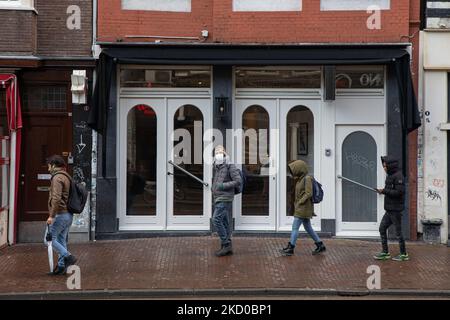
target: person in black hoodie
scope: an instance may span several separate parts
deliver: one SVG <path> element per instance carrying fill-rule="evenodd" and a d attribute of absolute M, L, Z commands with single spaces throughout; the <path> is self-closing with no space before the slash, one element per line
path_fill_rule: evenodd
<path fill-rule="evenodd" d="M 405 198 L 405 189 L 404 178 L 398 164 L 398 160 L 388 157 L 381 157 L 383 167 L 387 174 L 384 189 L 377 189 L 378 193 L 385 195 L 384 208 L 386 212 L 382 219 L 379 229 L 382 243 L 382 251 L 374 256 L 375 259 L 380 260 L 386 260 L 391 258 L 388 247 L 387 229 L 393 224 L 395 228 L 396 236 L 399 242 L 400 250 L 400 254 L 391 259 L 397 261 L 405 261 L 409 260 L 409 256 L 406 251 L 405 242 L 402 233 L 402 225 L 401 221 L 402 217 L 402 212 L 405 208 L 404 204 Z"/>

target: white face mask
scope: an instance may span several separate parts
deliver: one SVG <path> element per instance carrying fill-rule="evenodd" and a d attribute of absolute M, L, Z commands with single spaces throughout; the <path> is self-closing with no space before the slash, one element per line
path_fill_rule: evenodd
<path fill-rule="evenodd" d="M 215 155 L 215 160 L 216 164 L 222 164 L 224 161 L 224 155 L 223 153 L 219 153 Z"/>

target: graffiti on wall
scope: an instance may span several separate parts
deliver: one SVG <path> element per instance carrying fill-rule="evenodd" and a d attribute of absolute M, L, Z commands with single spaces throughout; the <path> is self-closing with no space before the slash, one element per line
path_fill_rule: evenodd
<path fill-rule="evenodd" d="M 432 183 L 434 187 L 440 188 L 444 188 L 445 184 L 445 181 L 442 179 L 433 179 L 433 182 Z"/>
<path fill-rule="evenodd" d="M 73 149 L 74 151 L 73 155 L 74 161 L 72 169 L 74 181 L 79 183 L 81 182 L 85 183 L 87 189 L 91 191 L 91 166 L 92 138 L 92 131 L 87 122 L 89 111 L 89 106 L 74 105 L 73 120 Z M 80 214 L 74 216 L 72 227 L 79 230 L 82 229 L 88 231 L 89 225 L 89 216 L 90 204 L 89 200 L 84 211 Z"/>
<path fill-rule="evenodd" d="M 0 211 L 0 248 L 7 244 L 7 225 L 8 221 L 7 219 L 8 211 L 6 210 L 2 211 Z"/>
<path fill-rule="evenodd" d="M 427 191 L 427 198 L 432 200 L 433 201 L 441 201 L 442 199 L 440 193 L 436 190 L 434 190 L 429 188 Z"/>

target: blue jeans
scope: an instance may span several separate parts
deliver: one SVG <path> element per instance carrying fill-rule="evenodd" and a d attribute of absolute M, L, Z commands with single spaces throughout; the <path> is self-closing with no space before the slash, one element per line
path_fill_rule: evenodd
<path fill-rule="evenodd" d="M 56 216 L 52 225 L 51 224 L 52 241 L 52 245 L 55 250 L 59 253 L 58 258 L 58 266 L 63 267 L 65 266 L 64 258 L 70 255 L 70 253 L 67 249 L 67 239 L 70 227 L 72 223 L 72 215 L 69 213 L 61 213 Z"/>
<path fill-rule="evenodd" d="M 295 247 L 299 232 L 299 227 L 303 224 L 306 231 L 316 243 L 321 241 L 319 237 L 313 229 L 311 225 L 310 219 L 304 218 L 294 217 L 294 222 L 293 220 L 290 242 L 293 247 L 294 245 Z"/>
<path fill-rule="evenodd" d="M 225 246 L 231 243 L 231 228 L 229 218 L 232 208 L 232 202 L 218 202 L 214 204 L 213 223 L 218 233 L 222 245 Z"/>

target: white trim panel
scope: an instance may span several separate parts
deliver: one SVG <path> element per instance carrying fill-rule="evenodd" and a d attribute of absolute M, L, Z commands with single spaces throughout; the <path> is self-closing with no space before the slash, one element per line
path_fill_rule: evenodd
<path fill-rule="evenodd" d="M 257 1 L 253 0 L 233 0 L 233 11 L 270 11 L 274 12 L 279 11 L 302 11 L 302 0 L 261 0 Z"/>

